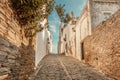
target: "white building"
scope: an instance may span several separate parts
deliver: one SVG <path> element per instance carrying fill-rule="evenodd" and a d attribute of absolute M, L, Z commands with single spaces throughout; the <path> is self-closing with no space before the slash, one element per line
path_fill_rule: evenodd
<path fill-rule="evenodd" d="M 59 52 L 63 53 L 64 51 L 66 55 L 73 55 L 71 56 L 78 58 L 76 59 L 83 60 L 84 58 L 84 42 L 83 42 L 86 37 L 92 34 L 92 31 L 96 26 L 105 21 L 120 8 L 120 1 L 118 0 L 88 0 L 81 14 L 80 13 L 80 17 L 77 20 L 74 25 L 70 23 L 73 22 L 74 22 L 74 20 L 70 20 L 72 21 L 68 23 L 67 26 L 63 27 L 60 34 L 61 36 L 60 40 L 59 40 L 61 44 L 59 46 L 60 51 Z"/>
<path fill-rule="evenodd" d="M 75 56 L 75 27 L 76 19 L 74 18 L 65 26 L 61 26 L 61 31 L 60 36 L 61 34 L 60 39 L 59 52 L 60 53 L 62 54 L 63 53 L 68 56 Z"/>
<path fill-rule="evenodd" d="M 35 65 L 37 66 L 43 57 L 50 53 L 52 53 L 52 41 L 50 31 L 47 30 L 49 29 L 43 29 L 42 31 L 37 33 L 36 38 L 36 48 L 35 61 Z"/>
<path fill-rule="evenodd" d="M 44 20 L 41 22 L 40 21 L 41 26 L 42 24 L 43 30 L 37 33 L 36 36 L 36 47 L 35 60 L 35 66 L 37 66 L 43 57 L 50 53 L 52 53 L 52 40 L 50 30 L 49 32 L 47 25 L 46 27 L 47 21 L 46 19 Z"/>
<path fill-rule="evenodd" d="M 96 26 L 105 21 L 116 12 L 117 12 L 120 7 L 119 6 L 119 0 L 88 0 L 78 20 L 76 24 L 76 50 L 77 58 L 80 60 L 84 59 L 84 44 L 83 42 L 84 40 L 87 36 L 92 34 L 92 31 Z"/>

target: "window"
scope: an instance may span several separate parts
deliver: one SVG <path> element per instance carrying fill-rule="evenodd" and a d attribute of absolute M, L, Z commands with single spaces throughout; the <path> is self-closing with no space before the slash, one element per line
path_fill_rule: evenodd
<path fill-rule="evenodd" d="M 107 18 L 108 20 L 111 15 L 111 13 L 109 12 L 104 12 L 104 19 L 106 22 Z"/>

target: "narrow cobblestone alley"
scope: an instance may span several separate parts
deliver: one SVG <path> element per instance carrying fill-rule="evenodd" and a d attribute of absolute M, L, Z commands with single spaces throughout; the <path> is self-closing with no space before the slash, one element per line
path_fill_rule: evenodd
<path fill-rule="evenodd" d="M 71 57 L 66 56 L 62 55 L 56 55 L 52 54 L 47 56 L 40 62 L 40 65 L 39 70 L 35 78 L 35 80 L 114 80 L 112 79 L 111 79 L 107 77 L 101 73 L 90 67 L 78 61 L 78 60 Z"/>

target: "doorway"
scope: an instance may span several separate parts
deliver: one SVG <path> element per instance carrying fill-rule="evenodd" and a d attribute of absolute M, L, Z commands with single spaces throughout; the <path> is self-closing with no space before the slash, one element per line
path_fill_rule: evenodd
<path fill-rule="evenodd" d="M 82 42 L 81 45 L 81 59 L 84 60 L 84 42 Z"/>

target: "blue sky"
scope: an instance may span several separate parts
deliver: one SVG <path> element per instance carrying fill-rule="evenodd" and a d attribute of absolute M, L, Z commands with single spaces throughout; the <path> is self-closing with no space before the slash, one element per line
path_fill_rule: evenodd
<path fill-rule="evenodd" d="M 53 10 L 53 11 L 49 17 L 48 22 L 49 20 L 49 29 L 52 35 L 53 45 L 53 53 L 57 53 L 57 49 L 59 36 L 59 30 L 60 20 L 55 10 Z M 75 16 L 78 17 L 80 16 L 80 14 L 84 7 L 87 0 L 55 0 L 55 5 L 60 4 L 65 4 L 64 10 L 65 8 L 66 12 L 65 10 L 66 13 L 71 13 L 71 11 L 73 11 Z"/>

